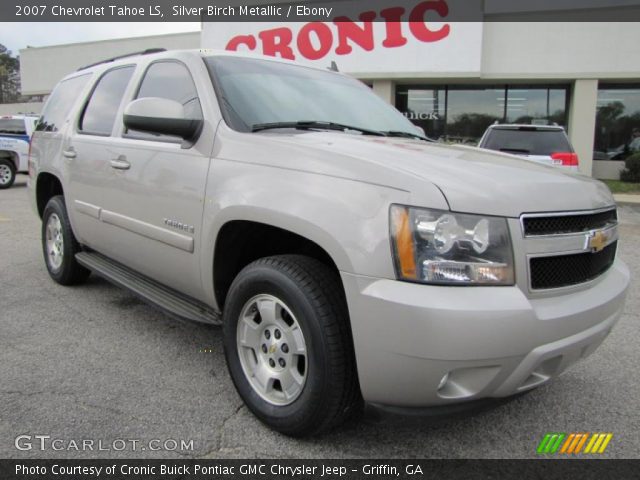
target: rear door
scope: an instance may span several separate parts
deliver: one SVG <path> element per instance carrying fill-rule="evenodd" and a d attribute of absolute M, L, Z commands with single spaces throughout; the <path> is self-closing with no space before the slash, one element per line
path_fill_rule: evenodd
<path fill-rule="evenodd" d="M 67 206 L 73 221 L 75 233 L 80 242 L 102 252 L 111 242 L 109 227 L 102 222 L 100 215 L 101 209 L 108 207 L 107 203 L 112 191 L 121 188 L 114 182 L 110 161 L 114 156 L 112 133 L 120 107 L 135 70 L 135 65 L 126 65 L 110 69 L 102 73 L 97 79 L 75 118 L 63 147 L 62 156 L 67 178 L 67 185 L 65 191 Z"/>
<path fill-rule="evenodd" d="M 36 124 L 31 140 L 31 157 L 33 173 L 45 171 L 61 177 L 65 186 L 65 197 L 69 197 L 68 169 L 66 167 L 67 160 L 62 160 L 65 147 L 68 143 L 68 135 L 72 127 L 72 112 L 76 112 L 86 95 L 93 73 L 89 72 L 81 72 L 58 83 L 44 105 L 42 113 Z M 69 216 L 75 232 L 75 213 L 72 203 L 67 202 Z M 35 201 L 35 188 L 31 198 Z"/>

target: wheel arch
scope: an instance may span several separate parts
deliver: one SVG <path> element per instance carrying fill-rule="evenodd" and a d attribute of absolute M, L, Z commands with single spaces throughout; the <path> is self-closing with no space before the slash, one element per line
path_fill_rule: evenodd
<path fill-rule="evenodd" d="M 55 175 L 48 172 L 42 172 L 38 174 L 36 181 L 36 203 L 38 214 L 41 219 L 48 201 L 53 197 L 57 195 L 64 195 L 64 191 L 60 179 Z"/>
<path fill-rule="evenodd" d="M 272 216 L 257 214 L 257 219 L 252 215 L 245 215 L 226 219 L 217 230 L 213 251 L 213 284 L 216 303 L 221 310 L 224 305 L 227 292 L 235 276 L 247 265 L 253 261 L 266 256 L 289 254 L 302 254 L 316 259 L 329 267 L 335 273 L 343 293 L 344 289 L 340 275 L 340 270 L 351 270 L 351 263 L 346 253 L 330 235 L 317 227 L 298 218 L 289 220 L 284 214 L 277 222 Z M 293 223 L 303 228 L 294 228 Z"/>
<path fill-rule="evenodd" d="M 0 150 L 0 158 L 7 158 L 13 163 L 15 171 L 18 172 L 19 168 L 19 164 L 20 162 L 18 153 L 14 151 L 8 150 Z"/>

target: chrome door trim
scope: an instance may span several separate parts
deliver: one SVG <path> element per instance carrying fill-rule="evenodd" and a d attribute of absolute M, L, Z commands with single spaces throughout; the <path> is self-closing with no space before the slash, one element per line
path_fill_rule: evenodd
<path fill-rule="evenodd" d="M 104 223 L 118 227 L 145 237 L 185 251 L 191 253 L 194 251 L 194 238 L 184 235 L 126 216 L 107 210 L 101 210 L 100 219 Z"/>

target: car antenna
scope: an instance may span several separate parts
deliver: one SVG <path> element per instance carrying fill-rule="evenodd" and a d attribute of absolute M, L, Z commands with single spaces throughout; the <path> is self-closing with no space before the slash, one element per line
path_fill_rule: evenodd
<path fill-rule="evenodd" d="M 328 69 L 331 71 L 335 72 L 339 72 L 338 66 L 337 65 L 335 61 L 331 61 L 331 63 Z"/>

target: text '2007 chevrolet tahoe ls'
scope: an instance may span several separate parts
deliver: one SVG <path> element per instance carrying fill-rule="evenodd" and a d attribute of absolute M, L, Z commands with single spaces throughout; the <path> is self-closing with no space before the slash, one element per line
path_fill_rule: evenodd
<path fill-rule="evenodd" d="M 222 324 L 226 359 L 236 389 L 253 413 L 266 424 L 289 435 L 313 435 L 345 421 L 363 402 L 402 409 L 443 406 L 485 398 L 510 396 L 541 385 L 596 349 L 621 315 L 630 271 L 616 256 L 618 235 L 615 202 L 603 183 L 503 154 L 469 147 L 440 145 L 422 137 L 408 120 L 361 83 L 342 74 L 274 59 L 214 51 L 145 52 L 83 68 L 61 80 L 48 100 L 33 139 L 30 164 L 32 198 L 42 221 L 42 244 L 48 273 L 61 285 L 77 284 L 94 272 L 183 318 Z"/>

